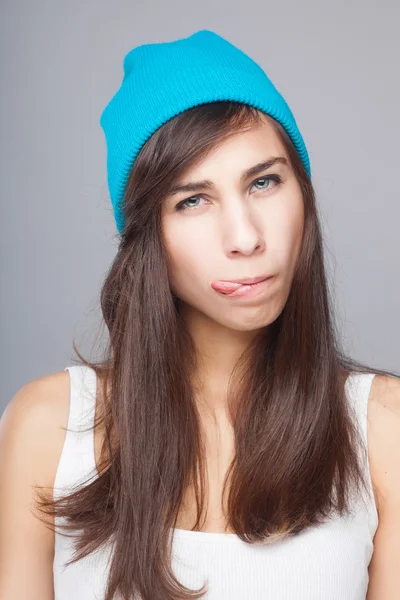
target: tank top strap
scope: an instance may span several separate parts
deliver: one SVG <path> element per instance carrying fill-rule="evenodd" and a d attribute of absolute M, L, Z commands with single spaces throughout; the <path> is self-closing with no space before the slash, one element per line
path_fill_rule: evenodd
<path fill-rule="evenodd" d="M 374 494 L 369 460 L 368 443 L 368 409 L 370 393 L 375 373 L 361 373 L 354 371 L 349 374 L 346 382 L 345 387 L 357 428 L 360 434 L 362 446 L 359 450 L 359 454 L 366 478 L 367 488 L 367 496 L 365 500 L 371 534 L 373 536 L 378 525 L 378 514 Z"/>
<path fill-rule="evenodd" d="M 370 392 L 375 374 L 373 373 L 360 373 L 352 371 L 349 375 L 346 382 L 346 386 L 349 398 L 360 428 L 361 433 L 366 442 L 367 439 L 368 422 L 368 404 Z"/>
<path fill-rule="evenodd" d="M 95 416 L 97 383 L 96 378 L 96 372 L 91 368 L 84 365 L 73 365 L 63 369 L 69 372 L 70 386 L 70 392 L 69 413 L 66 433 L 54 483 L 54 492 L 76 489 L 97 473 L 94 448 L 94 432 L 93 428 Z"/>

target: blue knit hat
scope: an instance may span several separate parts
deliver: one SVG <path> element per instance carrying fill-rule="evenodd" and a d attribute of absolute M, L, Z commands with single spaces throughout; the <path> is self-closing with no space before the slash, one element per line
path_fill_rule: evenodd
<path fill-rule="evenodd" d="M 306 147 L 289 106 L 260 66 L 241 50 L 219 35 L 209 30 L 200 30 L 188 37 L 168 42 L 145 44 L 131 49 L 123 60 L 124 76 L 121 86 L 101 114 L 100 121 L 106 138 L 108 183 L 117 229 L 121 233 L 124 226 L 123 200 L 127 182 L 134 161 L 141 148 L 159 127 L 178 114 L 197 105 L 218 101 L 237 101 L 250 105 L 271 116 L 284 127 L 295 146 L 309 176 L 311 177 L 309 159 Z"/>

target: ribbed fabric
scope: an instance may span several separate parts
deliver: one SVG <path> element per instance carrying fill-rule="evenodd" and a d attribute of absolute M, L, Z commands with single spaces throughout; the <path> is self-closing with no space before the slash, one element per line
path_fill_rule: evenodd
<path fill-rule="evenodd" d="M 126 55 L 123 62 L 124 75 L 120 87 L 103 110 L 100 119 L 107 145 L 107 171 L 108 185 L 118 231 L 122 232 L 125 221 L 122 202 L 128 178 L 134 162 L 142 146 L 161 125 L 180 113 L 194 106 L 215 101 L 236 101 L 250 105 L 271 116 L 285 128 L 295 147 L 310 178 L 311 174 L 309 157 L 303 138 L 288 104 L 264 71 L 250 56 L 215 32 L 208 30 L 200 30 L 185 38 L 166 42 L 143 44 L 132 49 Z"/>
<path fill-rule="evenodd" d="M 360 451 L 369 486 L 369 494 L 365 497 L 355 500 L 351 516 L 344 518 L 333 518 L 319 527 L 312 528 L 294 537 L 267 547 L 249 546 L 234 534 L 199 532 L 175 529 L 173 545 L 173 569 L 179 580 L 190 589 L 198 588 L 208 580 L 207 600 L 365 600 L 368 586 L 368 567 L 373 551 L 373 538 L 378 525 L 378 516 L 374 499 L 367 455 Z M 54 576 L 55 600 L 103 600 L 108 570 L 109 546 L 64 569 L 64 564 L 72 555 L 72 540 L 57 533 L 55 537 Z M 73 488 L 88 475 L 98 476 L 95 461 L 93 432 L 72 433 L 68 430 L 57 470 L 54 489 L 55 498 L 60 490 Z M 81 366 L 68 367 L 71 384 L 71 395 L 68 429 L 84 429 L 93 423 L 95 408 L 96 378 L 94 370 Z M 368 398 L 374 374 L 351 373 L 346 383 L 347 397 L 354 408 L 363 441 L 367 442 L 367 414 Z"/>

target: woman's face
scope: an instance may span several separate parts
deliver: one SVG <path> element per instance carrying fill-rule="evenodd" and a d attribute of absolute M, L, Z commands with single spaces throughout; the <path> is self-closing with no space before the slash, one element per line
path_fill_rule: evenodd
<path fill-rule="evenodd" d="M 240 331 L 252 331 L 269 325 L 280 315 L 288 297 L 301 246 L 304 221 L 303 200 L 301 190 L 289 163 L 284 147 L 267 118 L 263 116 L 262 122 L 252 128 L 229 137 L 182 176 L 176 185 L 183 185 L 208 180 L 210 185 L 173 193 L 164 199 L 162 211 L 162 231 L 170 262 L 170 286 L 175 295 L 182 301 L 185 314 L 197 313 L 221 325 Z M 212 283 L 264 275 L 275 275 L 258 295 L 240 297 L 225 295 L 213 289 Z M 281 156 L 281 160 L 250 175 L 245 172 L 261 163 Z"/>

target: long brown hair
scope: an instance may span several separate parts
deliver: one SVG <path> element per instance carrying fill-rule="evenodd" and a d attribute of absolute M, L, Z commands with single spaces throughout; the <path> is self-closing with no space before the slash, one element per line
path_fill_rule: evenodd
<path fill-rule="evenodd" d="M 39 494 L 38 507 L 43 514 L 65 518 L 58 531 L 80 531 L 73 558 L 67 564 L 73 563 L 111 541 L 113 549 L 105 600 L 111 600 L 117 592 L 124 600 L 138 597 L 148 600 L 201 598 L 207 587 L 193 593 L 177 581 L 171 567 L 171 535 L 185 490 L 192 484 L 196 492 L 197 514 L 196 530 L 204 514 L 205 466 L 204 446 L 199 416 L 194 400 L 197 359 L 191 337 L 180 314 L 179 299 L 170 291 L 168 260 L 161 234 L 161 203 L 181 173 L 227 136 L 256 123 L 261 113 L 242 103 L 220 101 L 193 107 L 163 124 L 143 146 L 131 171 L 124 201 L 125 224 L 117 253 L 101 288 L 101 311 L 110 338 L 99 362 L 85 359 L 73 343 L 81 363 L 95 370 L 102 392 L 101 415 L 94 426 L 102 425 L 105 433 L 98 476 L 73 493 L 55 500 Z M 224 491 L 228 493 L 227 516 L 230 528 L 247 543 L 270 543 L 324 521 L 333 511 L 343 516 L 348 510 L 352 493 L 361 494 L 366 485 L 357 449 L 362 442 L 346 399 L 344 383 L 350 371 L 398 376 L 390 371 L 375 369 L 344 355 L 325 272 L 323 243 L 312 183 L 287 133 L 279 123 L 269 118 L 285 147 L 303 194 L 305 220 L 302 246 L 289 297 L 279 317 L 255 337 L 236 364 L 230 380 L 228 396 L 235 439 L 235 456 L 227 474 Z M 40 516 L 53 530 L 55 525 Z"/>

